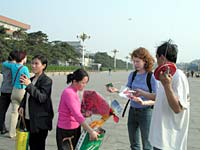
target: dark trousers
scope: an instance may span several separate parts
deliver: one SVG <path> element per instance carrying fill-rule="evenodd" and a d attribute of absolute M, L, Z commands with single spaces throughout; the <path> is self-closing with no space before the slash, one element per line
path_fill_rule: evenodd
<path fill-rule="evenodd" d="M 48 134 L 48 130 L 39 130 L 39 132 L 34 133 L 30 132 L 29 141 L 30 150 L 45 150 L 46 140 Z M 26 122 L 26 126 L 29 132 L 30 130 L 30 121 L 26 119 L 25 122 Z"/>
<path fill-rule="evenodd" d="M 153 147 L 153 150 L 162 150 L 155 147 Z"/>
<path fill-rule="evenodd" d="M 81 126 L 77 127 L 79 128 L 69 130 L 63 129 L 57 127 L 56 132 L 56 138 L 58 149 L 59 150 L 64 150 L 63 145 L 63 139 L 66 138 L 71 138 L 73 148 L 75 148 L 77 144 L 79 137 L 80 139 L 81 131 Z"/>
<path fill-rule="evenodd" d="M 5 125 L 5 119 L 6 113 L 8 109 L 9 105 L 11 102 L 11 93 L 1 93 L 0 100 L 0 131 L 4 130 L 6 128 Z"/>

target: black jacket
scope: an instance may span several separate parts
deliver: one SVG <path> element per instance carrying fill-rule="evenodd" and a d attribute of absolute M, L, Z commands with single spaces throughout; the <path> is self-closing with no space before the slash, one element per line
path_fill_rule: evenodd
<path fill-rule="evenodd" d="M 52 120 L 54 116 L 53 108 L 51 99 L 52 81 L 50 78 L 43 73 L 42 73 L 37 80 L 35 85 L 32 84 L 32 83 L 27 86 L 26 88 L 26 92 L 22 101 L 20 105 L 20 107 L 23 107 L 25 112 L 26 99 L 27 95 L 28 92 L 30 94 L 28 102 L 29 111 L 30 121 L 30 132 L 37 132 L 40 130 L 51 130 L 52 128 Z M 32 81 L 34 77 L 32 77 L 31 80 Z"/>

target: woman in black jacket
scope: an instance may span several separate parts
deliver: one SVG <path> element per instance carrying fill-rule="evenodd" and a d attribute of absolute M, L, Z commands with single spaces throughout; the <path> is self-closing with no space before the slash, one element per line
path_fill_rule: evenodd
<path fill-rule="evenodd" d="M 44 74 L 44 70 L 46 69 L 47 65 L 47 58 L 41 55 L 37 55 L 33 57 L 31 66 L 32 68 L 32 72 L 36 75 L 30 79 L 25 76 L 21 76 L 20 80 L 22 84 L 26 85 L 26 92 L 22 101 L 20 105 L 19 111 L 19 115 L 24 117 L 26 122 L 27 127 L 30 132 L 29 142 L 30 150 L 45 150 L 45 146 L 46 140 L 48 134 L 48 130 L 52 130 L 52 120 L 54 115 L 52 103 L 51 99 L 52 81 L 48 76 Z"/>

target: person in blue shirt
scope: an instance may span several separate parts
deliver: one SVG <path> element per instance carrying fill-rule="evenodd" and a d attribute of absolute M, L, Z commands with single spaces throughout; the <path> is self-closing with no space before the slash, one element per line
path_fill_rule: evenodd
<path fill-rule="evenodd" d="M 0 103 L 0 134 L 4 134 L 8 132 L 8 131 L 5 125 L 5 119 L 6 113 L 11 102 L 11 95 L 13 87 L 12 82 L 12 77 L 11 70 L 9 68 L 2 66 L 2 74 L 3 78 L 1 86 L 1 90 Z M 16 52 L 15 50 L 10 52 L 8 57 L 8 61 L 12 63 L 15 63 Z"/>
<path fill-rule="evenodd" d="M 17 51 L 16 58 L 16 63 L 12 63 L 8 61 L 3 62 L 3 66 L 8 68 L 11 69 L 12 75 L 12 83 L 13 87 L 11 97 L 11 102 L 12 106 L 11 117 L 9 133 L 9 137 L 12 138 L 14 138 L 16 135 L 16 126 L 18 118 L 18 110 L 21 100 L 22 100 L 25 93 L 25 90 L 26 86 L 22 84 L 21 85 L 20 78 L 23 75 L 28 77 L 29 79 L 30 77 L 29 71 L 27 67 L 28 66 L 24 66 L 27 60 L 27 56 L 25 51 Z"/>
<path fill-rule="evenodd" d="M 151 76 L 150 82 L 152 91 L 150 93 L 150 90 L 147 84 L 147 79 L 148 73 L 152 71 L 154 63 L 154 59 L 150 54 L 148 50 L 142 47 L 140 47 L 133 51 L 131 55 L 132 60 L 135 68 L 135 71 L 130 73 L 128 79 L 127 85 L 126 86 L 130 89 L 135 91 L 136 92 L 129 96 L 131 100 L 128 118 L 128 130 L 130 145 L 131 150 L 151 150 L 153 149 L 149 141 L 148 142 L 150 124 L 151 120 L 152 112 L 152 105 L 154 105 L 155 96 L 157 84 L 157 82 L 153 74 Z M 108 90 L 110 92 L 119 92 L 117 91 L 119 90 L 114 87 L 109 87 Z M 134 72 L 136 72 L 136 74 L 133 79 Z M 142 142 L 142 147 L 141 144 L 141 140 Z"/>

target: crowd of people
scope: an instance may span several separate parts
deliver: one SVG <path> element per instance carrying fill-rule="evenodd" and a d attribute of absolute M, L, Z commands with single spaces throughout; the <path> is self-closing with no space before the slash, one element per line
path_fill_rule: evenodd
<path fill-rule="evenodd" d="M 135 69 L 129 74 L 126 86 L 131 90 L 136 91 L 129 95 L 130 103 L 127 126 L 131 150 L 186 150 L 187 146 L 188 128 L 189 124 L 190 106 L 189 87 L 187 77 L 180 69 L 176 69 L 174 75 L 168 72 L 161 71 L 157 79 L 152 72 L 154 64 L 154 59 L 146 48 L 140 47 L 131 52 L 131 58 Z M 28 69 L 25 65 L 27 58 L 26 52 L 22 51 L 12 51 L 9 55 L 8 60 L 2 63 L 2 69 L 3 79 L 1 87 L 0 108 L 0 134 L 7 134 L 11 138 L 15 138 L 16 134 L 16 125 L 19 116 L 24 118 L 29 132 L 30 132 L 29 144 L 30 150 L 45 150 L 46 140 L 49 131 L 53 128 L 52 123 L 54 116 L 51 94 L 52 90 L 52 79 L 47 76 L 44 72 L 48 66 L 48 62 L 45 56 L 41 55 L 37 55 L 32 58 L 31 65 L 31 72 L 35 75 L 31 77 Z M 90 140 L 98 140 L 98 133 L 90 127 L 81 111 L 81 101 L 78 92 L 83 91 L 86 85 L 89 81 L 89 74 L 82 68 L 76 70 L 72 73 L 67 75 L 67 86 L 61 94 L 58 110 L 58 119 L 56 127 L 56 141 L 58 150 L 64 150 L 64 141 L 69 138 L 71 142 L 68 143 L 70 148 L 75 148 L 81 133 L 81 127 L 85 129 L 89 134 Z M 156 54 L 157 65 L 160 66 L 169 63 L 176 64 L 177 59 L 178 47 L 170 41 L 163 43 L 157 47 Z M 12 108 L 9 131 L 5 125 L 5 115 L 11 102 Z M 107 87 L 107 91 L 112 93 L 119 92 L 118 88 L 112 87 Z"/>

